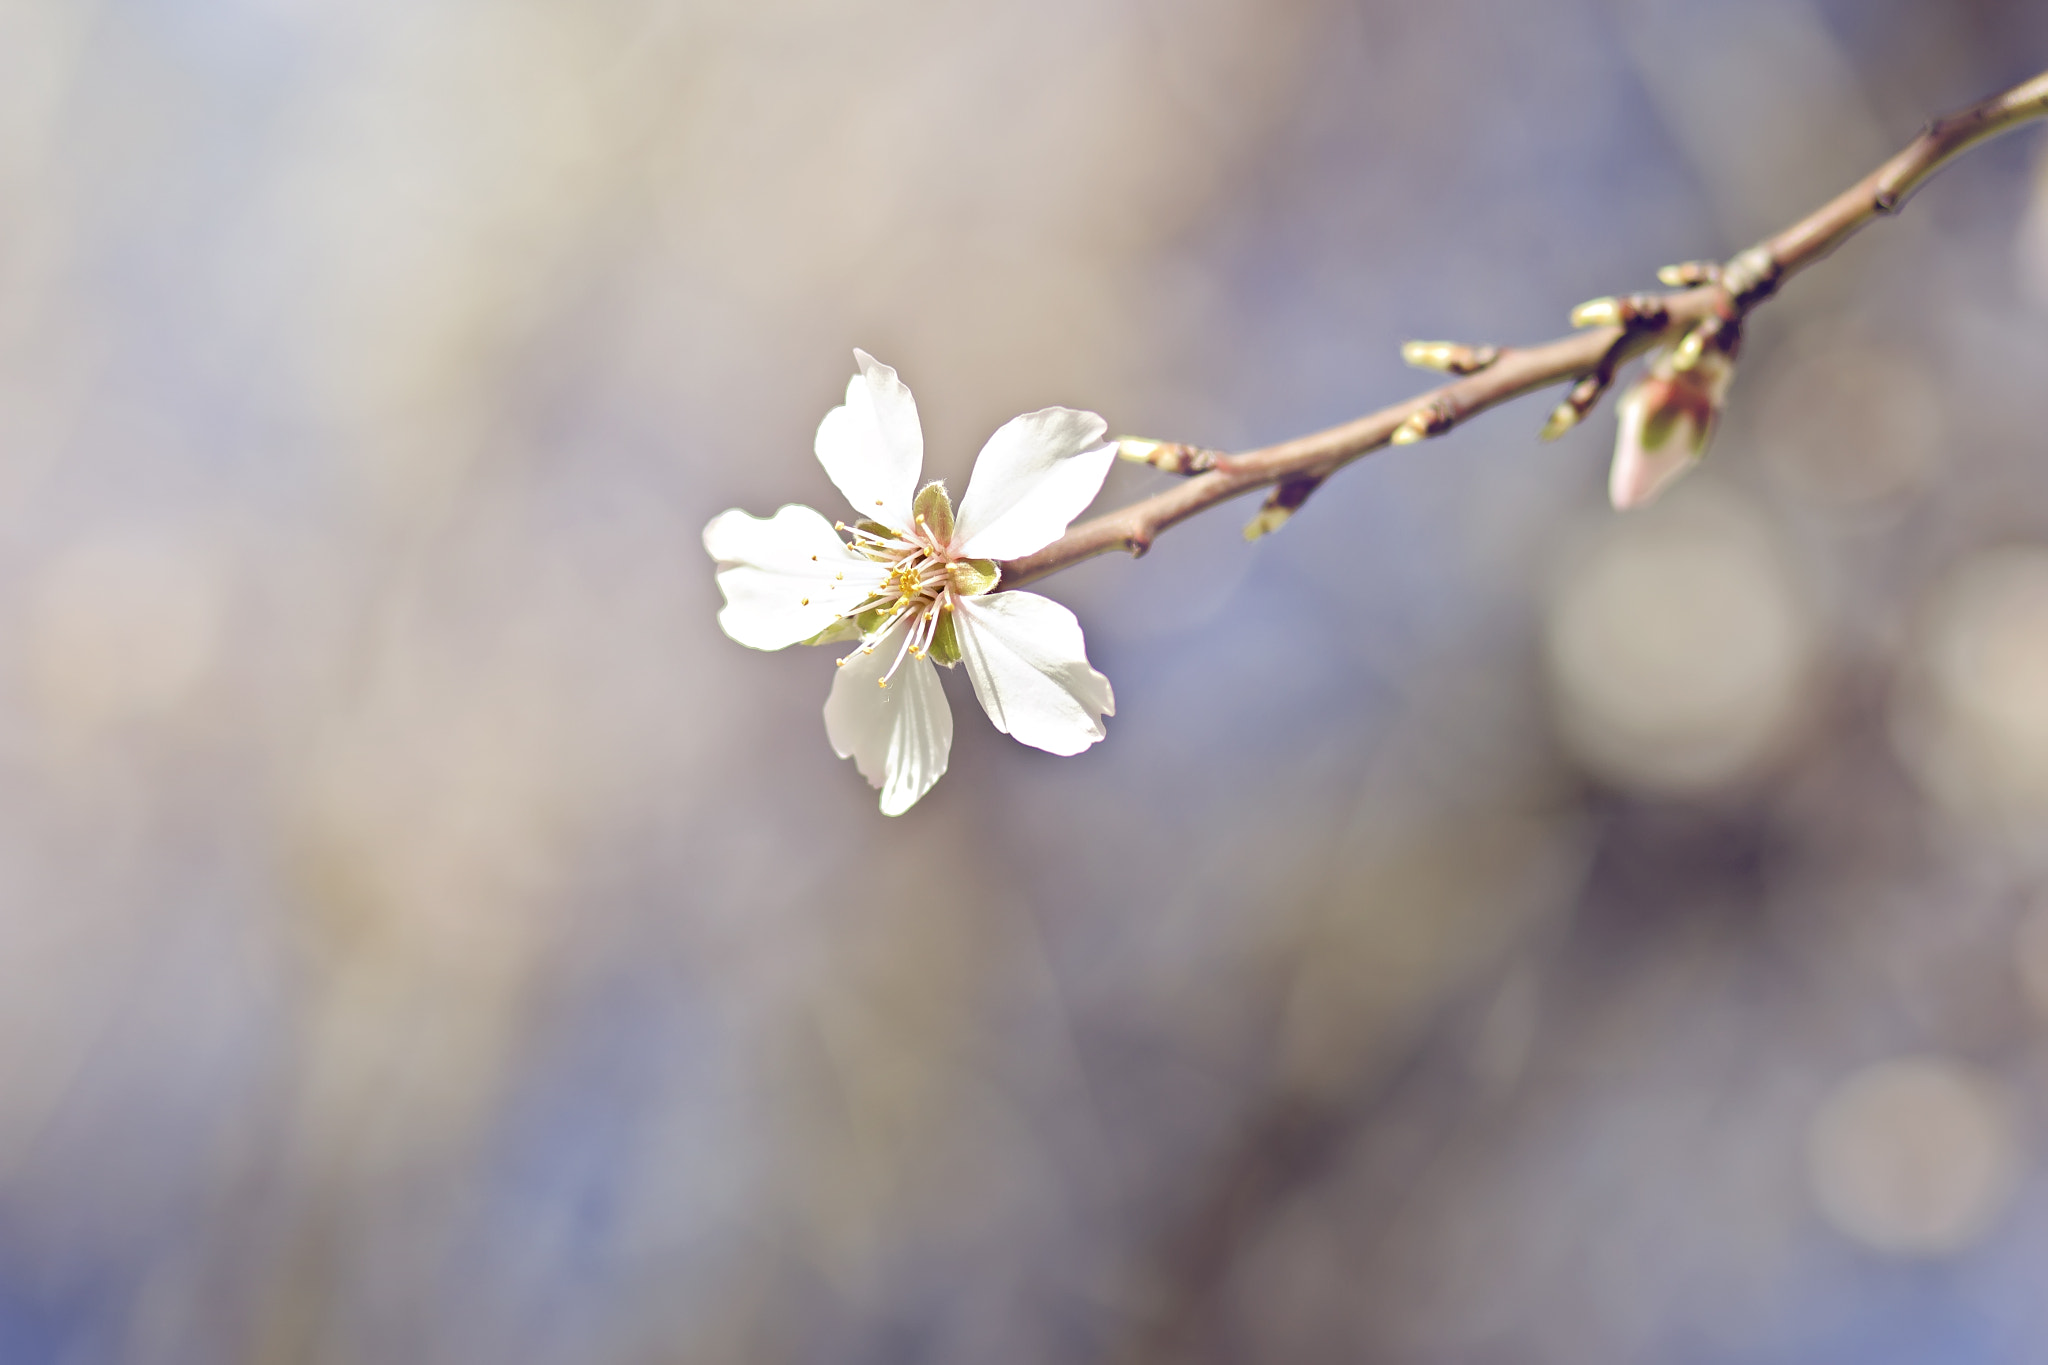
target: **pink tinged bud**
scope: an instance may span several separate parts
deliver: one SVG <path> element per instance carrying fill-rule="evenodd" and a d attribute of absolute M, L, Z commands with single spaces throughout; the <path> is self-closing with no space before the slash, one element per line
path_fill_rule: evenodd
<path fill-rule="evenodd" d="M 1733 368 L 1726 356 L 1710 350 L 1688 370 L 1675 369 L 1668 351 L 1658 357 L 1650 371 L 1632 386 L 1619 402 L 1619 427 L 1609 486 L 1611 502 L 1618 511 L 1647 505 L 1692 468 L 1703 455 L 1712 434 Z"/>

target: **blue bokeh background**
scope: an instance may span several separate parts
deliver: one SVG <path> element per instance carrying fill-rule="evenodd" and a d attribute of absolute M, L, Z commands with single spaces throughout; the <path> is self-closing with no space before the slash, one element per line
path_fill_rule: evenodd
<path fill-rule="evenodd" d="M 836 501 L 809 448 L 861 345 L 898 368 L 920 401 L 931 473 L 961 484 L 982 438 L 1011 415 L 1055 402 L 1101 410 L 1117 431 L 1241 449 L 1341 421 L 1415 391 L 1402 339 L 1541 340 L 1585 297 L 1646 287 L 1666 261 L 1728 255 L 1849 184 L 1941 111 L 2030 76 L 2048 49 L 2048 13 L 2026 0 L 1266 0 L 993 3 L 661 0 L 0 0 L 0 1361 L 236 1361 L 2034 1361 L 2047 1348 L 2048 746 L 2035 751 L 2047 512 L 2048 198 L 2039 132 L 1980 150 L 1760 313 L 1709 464 L 1656 509 L 1619 520 L 1603 501 L 1611 414 L 1541 446 L 1542 398 L 1348 469 L 1277 534 L 1247 546 L 1236 505 L 1043 585 L 1078 612 L 1119 703 L 1107 743 L 1069 760 L 1022 749 L 986 726 L 958 677 L 953 770 L 897 821 L 823 739 L 824 651 L 754 654 L 721 637 L 700 528 L 722 508 Z M 1166 476 L 1120 466 L 1102 505 L 1144 495 Z"/>

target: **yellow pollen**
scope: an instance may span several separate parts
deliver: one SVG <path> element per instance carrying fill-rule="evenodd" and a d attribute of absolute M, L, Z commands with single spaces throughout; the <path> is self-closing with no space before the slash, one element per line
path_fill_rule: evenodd
<path fill-rule="evenodd" d="M 883 500 L 876 500 L 875 504 L 877 507 L 881 507 L 885 505 Z"/>
<path fill-rule="evenodd" d="M 887 679 L 880 679 L 878 682 L 878 687 L 884 689 L 889 685 Z"/>
<path fill-rule="evenodd" d="M 808 597 L 801 599 L 800 605 L 808 606 L 810 601 Z"/>

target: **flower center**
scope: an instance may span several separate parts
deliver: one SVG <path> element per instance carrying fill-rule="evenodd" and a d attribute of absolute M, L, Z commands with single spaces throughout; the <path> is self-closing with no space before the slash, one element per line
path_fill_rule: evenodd
<path fill-rule="evenodd" d="M 891 631 L 903 625 L 903 639 L 895 658 L 879 684 L 885 688 L 907 657 L 930 657 L 948 666 L 959 661 L 960 653 L 951 618 L 959 598 L 979 595 L 994 589 L 1000 573 L 993 562 L 959 557 L 949 547 L 953 526 L 952 508 L 941 483 L 927 485 L 916 500 L 915 527 L 906 534 L 870 521 L 836 528 L 850 536 L 852 551 L 871 561 L 888 566 L 886 575 L 868 597 L 847 613 L 865 641 L 857 653 L 870 655 Z M 853 656 L 840 659 L 842 667 Z"/>

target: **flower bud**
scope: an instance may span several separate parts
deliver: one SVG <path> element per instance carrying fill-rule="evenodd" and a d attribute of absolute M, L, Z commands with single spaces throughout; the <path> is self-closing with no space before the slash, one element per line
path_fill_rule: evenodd
<path fill-rule="evenodd" d="M 1673 350 L 1661 351 L 1644 374 L 1619 402 L 1619 428 L 1610 477 L 1610 498 L 1616 509 L 1625 510 L 1646 505 L 1697 463 L 1711 438 L 1733 371 L 1733 360 L 1725 351 L 1708 345 L 1687 368 L 1679 369 Z"/>

